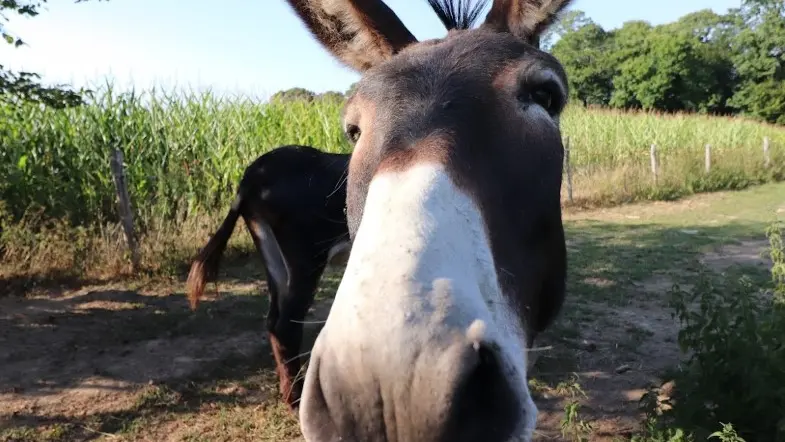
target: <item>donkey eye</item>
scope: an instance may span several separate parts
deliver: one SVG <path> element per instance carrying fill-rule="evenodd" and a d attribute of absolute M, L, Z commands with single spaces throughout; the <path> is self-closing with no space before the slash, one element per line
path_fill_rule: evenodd
<path fill-rule="evenodd" d="M 347 137 L 352 143 L 356 143 L 359 139 L 361 132 L 360 128 L 356 125 L 350 124 L 348 124 L 345 129 L 345 133 Z"/>
<path fill-rule="evenodd" d="M 550 92 L 544 89 L 535 89 L 531 94 L 533 102 L 543 107 L 545 110 L 550 112 L 553 100 L 553 98 Z"/>
<path fill-rule="evenodd" d="M 529 80 L 523 88 L 518 98 L 523 106 L 527 107 L 533 104 L 540 106 L 552 116 L 559 114 L 563 108 L 565 99 L 562 95 L 562 90 L 558 83 L 550 78 L 546 78 L 540 81 L 536 81 Z"/>

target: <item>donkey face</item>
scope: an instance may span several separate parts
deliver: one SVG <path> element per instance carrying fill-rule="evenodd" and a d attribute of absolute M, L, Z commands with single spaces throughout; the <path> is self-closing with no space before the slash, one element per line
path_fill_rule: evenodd
<path fill-rule="evenodd" d="M 319 41 L 339 59 L 364 74 L 344 111 L 345 132 L 354 145 L 347 182 L 347 216 L 353 244 L 347 267 L 329 315 L 311 353 L 300 409 L 301 428 L 308 441 L 529 441 L 538 414 L 527 387 L 527 349 L 558 312 L 563 301 L 566 261 L 560 202 L 563 149 L 557 120 L 567 98 L 567 77 L 558 61 L 531 44 L 570 0 L 495 0 L 482 27 L 464 30 L 481 8 L 473 8 L 460 18 L 445 1 L 429 1 L 450 31 L 445 38 L 418 42 L 382 1 L 288 0 Z"/>

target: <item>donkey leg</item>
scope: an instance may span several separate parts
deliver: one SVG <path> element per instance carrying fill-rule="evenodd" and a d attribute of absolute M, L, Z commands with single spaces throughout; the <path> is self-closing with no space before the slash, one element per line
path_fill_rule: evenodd
<path fill-rule="evenodd" d="M 285 293 L 278 297 L 278 308 L 279 315 L 273 329 L 270 333 L 270 339 L 276 358 L 281 386 L 281 392 L 285 401 L 292 411 L 297 410 L 303 386 L 304 374 L 300 372 L 306 356 L 301 350 L 305 317 L 313 302 L 316 290 L 325 266 L 326 256 L 323 261 L 315 259 L 299 261 L 303 264 L 292 268 L 290 289 Z"/>
<path fill-rule="evenodd" d="M 293 280 L 299 279 L 299 275 L 291 271 L 289 264 L 271 227 L 257 212 L 247 221 L 247 225 L 256 246 L 261 256 L 265 272 L 270 299 L 266 322 L 266 327 L 275 362 L 276 370 L 279 380 L 279 392 L 287 403 L 291 405 L 292 397 L 299 398 L 299 392 L 292 392 L 293 377 L 287 368 L 287 360 L 291 358 L 287 349 L 277 337 L 281 335 L 278 330 L 281 316 L 281 305 L 283 299 L 288 299 Z"/>

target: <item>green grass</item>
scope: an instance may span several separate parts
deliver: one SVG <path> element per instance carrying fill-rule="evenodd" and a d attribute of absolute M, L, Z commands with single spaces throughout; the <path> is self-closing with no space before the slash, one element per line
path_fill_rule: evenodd
<path fill-rule="evenodd" d="M 668 308 L 666 296 L 652 298 L 649 291 L 666 292 L 675 283 L 686 287 L 695 283 L 695 278 L 706 266 L 701 259 L 708 254 L 749 241 L 765 242 L 765 228 L 775 219 L 785 219 L 785 183 L 774 183 L 737 192 L 725 192 L 696 196 L 680 202 L 634 204 L 610 209 L 607 214 L 600 211 L 566 211 L 565 226 L 568 248 L 568 306 L 564 311 L 564 317 L 546 334 L 557 340 L 565 351 L 558 351 L 542 356 L 538 362 L 546 373 L 555 370 L 559 373 L 576 369 L 573 357 L 575 340 L 581 329 L 597 324 L 611 328 L 620 326 L 612 317 L 598 315 L 597 309 L 621 309 L 653 303 L 663 309 Z M 741 263 L 721 270 L 732 277 L 744 274 L 760 285 L 771 278 L 766 269 Z M 619 347 L 636 349 L 641 340 L 652 338 L 647 331 L 633 325 L 620 334 Z"/>
<path fill-rule="evenodd" d="M 687 284 L 702 267 L 699 259 L 703 254 L 718 251 L 722 246 L 736 245 L 749 240 L 763 241 L 765 228 L 773 219 L 785 217 L 785 183 L 778 183 L 747 189 L 743 194 L 723 193 L 707 195 L 693 201 L 652 205 L 632 205 L 614 209 L 614 218 L 609 220 L 595 214 L 585 215 L 580 212 L 567 213 L 565 225 L 570 257 L 570 293 L 580 293 L 580 299 L 620 305 L 626 304 L 630 284 L 659 276 L 666 276 L 674 282 Z M 752 273 L 759 278 L 767 278 L 767 273 L 760 269 Z M 597 284 L 606 280 L 609 284 Z"/>

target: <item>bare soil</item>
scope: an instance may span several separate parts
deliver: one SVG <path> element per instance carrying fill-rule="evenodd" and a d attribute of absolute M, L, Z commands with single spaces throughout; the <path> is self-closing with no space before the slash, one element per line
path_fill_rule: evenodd
<path fill-rule="evenodd" d="M 181 385 L 234 361 L 254 361 L 267 383 L 261 394 L 240 380 L 205 389 L 222 396 L 235 397 L 237 426 L 250 421 L 258 425 L 267 406 L 272 414 L 286 420 L 290 430 L 294 423 L 271 403 L 278 402 L 263 320 L 265 309 L 257 294 L 236 295 L 248 291 L 247 284 L 222 284 L 221 292 L 226 295 L 204 303 L 205 314 L 190 313 L 183 295 L 159 289 L 129 291 L 108 287 L 87 287 L 50 297 L 0 299 L 0 422 L 6 427 L 56 428 L 58 422 L 88 428 L 90 417 L 120 415 L 136 410 L 156 385 Z M 541 411 L 537 440 L 561 440 L 560 423 L 571 395 L 554 385 L 574 375 L 587 396 L 581 399 L 580 418 L 594 425 L 591 441 L 604 441 L 630 433 L 640 421 L 636 404 L 647 387 L 660 383 L 656 375 L 679 356 L 674 344 L 675 324 L 663 310 L 643 303 L 610 309 L 606 305 L 581 304 L 581 323 L 560 325 L 579 331 L 573 341 L 547 336 L 537 345 L 544 347 L 533 377 L 554 381 L 540 389 L 536 399 Z M 225 407 L 202 407 L 216 400 L 208 398 L 185 419 L 171 416 L 151 420 L 147 429 L 117 434 L 78 430 L 69 440 L 111 439 L 134 440 L 189 440 L 198 428 L 214 427 L 216 420 L 227 419 Z M 317 304 L 308 326 L 315 332 L 330 306 L 324 301 Z M 238 321 L 235 312 L 248 312 Z M 254 377 L 253 369 L 245 376 Z M 281 435 L 289 430 L 268 435 Z"/>
<path fill-rule="evenodd" d="M 266 304 L 263 285 L 248 277 L 219 284 L 219 295 L 207 298 L 196 313 L 189 310 L 181 282 L 157 283 L 131 289 L 126 285 L 90 285 L 75 289 L 46 290 L 27 297 L 0 297 L 0 441 L 51 440 L 206 441 L 299 441 L 296 422 L 280 404 L 264 323 Z M 639 401 L 648 388 L 662 385 L 661 373 L 680 360 L 675 338 L 679 326 L 661 302 L 674 281 L 668 274 L 653 273 L 649 278 L 625 283 L 601 276 L 586 277 L 581 283 L 600 289 L 624 287 L 627 302 L 618 306 L 585 299 L 571 299 L 558 323 L 537 342 L 537 364 L 531 377 L 540 413 L 536 441 L 573 440 L 561 434 L 566 405 L 574 399 L 580 403 L 578 420 L 590 424 L 588 441 L 626 440 L 641 422 Z M 761 241 L 746 241 L 706 253 L 700 259 L 707 267 L 720 271 L 732 264 L 767 265 L 759 253 L 766 244 Z M 332 273 L 324 284 L 307 324 L 306 352 L 329 309 L 328 296 L 339 272 Z M 601 215 L 626 219 L 640 215 L 642 209 L 632 207 Z M 696 201 L 667 206 L 670 211 L 690 211 L 704 203 Z M 568 245 L 573 254 L 582 244 L 573 240 Z M 585 396 L 569 384 L 577 383 Z"/>
<path fill-rule="evenodd" d="M 760 240 L 753 240 L 741 241 L 737 244 L 723 246 L 719 251 L 705 253 L 701 260 L 704 265 L 719 273 L 723 272 L 732 267 L 738 265 L 762 267 L 768 269 L 771 267 L 771 260 L 764 254 L 770 243 L 765 239 Z"/>

